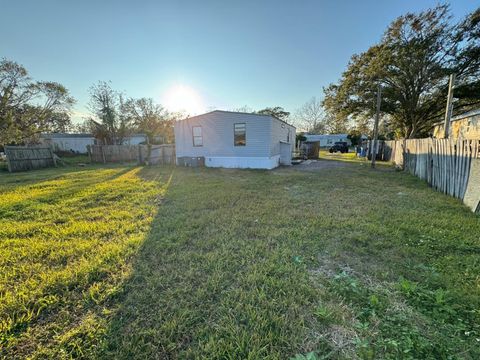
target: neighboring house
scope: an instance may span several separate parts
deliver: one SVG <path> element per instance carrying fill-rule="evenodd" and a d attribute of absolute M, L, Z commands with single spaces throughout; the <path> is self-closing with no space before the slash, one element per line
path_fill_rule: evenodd
<path fill-rule="evenodd" d="M 304 134 L 305 139 L 306 138 L 305 142 L 314 142 L 319 141 L 320 148 L 321 147 L 328 147 L 332 146 L 335 142 L 347 142 L 348 146 L 351 146 L 351 141 L 347 138 L 348 134 L 321 134 L 323 135 L 315 134 Z"/>
<path fill-rule="evenodd" d="M 449 138 L 457 139 L 459 138 L 467 140 L 480 140 L 480 109 L 471 111 L 452 118 L 451 121 L 449 131 Z M 434 125 L 433 134 L 434 138 L 444 138 L 444 122 L 440 122 Z"/>
<path fill-rule="evenodd" d="M 87 153 L 87 145 L 98 145 L 102 144 L 102 140 L 94 138 L 93 134 L 58 133 L 48 133 L 40 135 L 40 143 L 51 145 L 54 151 L 64 151 L 78 153 Z M 127 137 L 123 140 L 123 145 L 136 145 L 149 142 L 146 134 L 134 134 Z"/>
<path fill-rule="evenodd" d="M 205 114 L 192 117 L 175 122 L 174 128 L 177 164 L 188 164 L 191 159 L 203 158 L 206 167 L 247 168 L 271 169 L 281 165 L 290 165 L 295 141 L 295 127 L 279 119 L 269 115 L 233 112 L 216 110 Z"/>
<path fill-rule="evenodd" d="M 142 133 L 138 134 L 134 134 L 127 136 L 123 137 L 121 140 L 117 139 L 117 144 L 122 145 L 131 145 L 148 144 L 148 136 L 145 134 L 140 134 Z M 100 145 L 104 145 L 105 139 L 101 139 L 99 138 L 95 140 L 97 140 L 97 144 Z"/>
<path fill-rule="evenodd" d="M 128 136 L 123 140 L 123 144 L 126 145 L 135 145 L 144 144 L 148 143 L 148 138 L 146 134 L 133 134 L 129 136 Z"/>
<path fill-rule="evenodd" d="M 51 145 L 54 151 L 65 151 L 77 153 L 87 153 L 87 145 L 92 145 L 96 144 L 96 140 L 92 134 L 84 134 L 62 133 L 49 133 L 45 134 L 40 134 L 40 143 Z"/>

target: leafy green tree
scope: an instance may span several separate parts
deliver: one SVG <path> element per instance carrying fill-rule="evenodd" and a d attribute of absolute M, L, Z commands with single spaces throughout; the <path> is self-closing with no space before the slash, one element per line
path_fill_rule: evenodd
<path fill-rule="evenodd" d="M 455 40 L 457 44 L 455 60 L 451 70 L 457 75 L 457 79 L 455 87 L 454 96 L 457 100 L 455 107 L 462 109 L 480 105 L 480 7 L 470 14 L 461 22 L 457 25 L 455 33 Z"/>
<path fill-rule="evenodd" d="M 122 144 L 126 137 L 132 133 L 132 124 L 131 119 L 125 116 L 121 116 L 121 109 L 124 103 L 123 95 L 112 88 L 110 82 L 100 81 L 89 88 L 90 96 L 90 101 L 88 105 L 89 109 L 96 117 L 89 120 L 95 137 L 102 140 L 104 144 Z"/>
<path fill-rule="evenodd" d="M 150 143 L 156 143 L 160 137 L 160 142 L 172 143 L 174 138 L 173 131 L 173 123 L 180 115 L 170 113 L 160 105 L 155 103 L 152 98 L 142 98 L 138 99 L 130 98 L 121 104 L 121 116 L 127 118 L 129 122 L 137 132 L 145 133 L 148 137 Z"/>
<path fill-rule="evenodd" d="M 257 114 L 270 115 L 275 117 L 281 120 L 286 121 L 288 118 L 290 114 L 291 113 L 286 111 L 282 108 L 284 107 L 277 106 L 275 107 L 268 107 L 260 110 L 256 112 Z"/>
<path fill-rule="evenodd" d="M 353 146 L 360 144 L 361 140 L 362 134 L 359 130 L 351 130 L 347 136 L 348 139 L 350 139 Z"/>
<path fill-rule="evenodd" d="M 299 146 L 300 142 L 306 141 L 307 139 L 304 135 L 304 133 L 302 132 L 298 133 L 297 132 L 295 142 L 296 146 Z"/>
<path fill-rule="evenodd" d="M 443 118 L 449 73 L 457 73 L 459 89 L 456 93 L 457 100 L 455 107 L 458 112 L 467 110 L 480 103 L 480 96 L 470 90 L 479 87 L 479 9 L 458 24 L 452 25 L 448 5 L 440 5 L 436 7 L 417 14 L 409 13 L 398 18 L 390 24 L 379 44 L 374 45 L 362 54 L 353 56 L 339 83 L 330 85 L 324 89 L 325 97 L 323 104 L 328 114 L 334 118 L 347 120 L 352 117 L 373 117 L 375 109 L 375 100 L 378 83 L 383 86 L 381 111 L 389 116 L 397 136 L 411 138 L 427 135 L 434 122 Z"/>
<path fill-rule="evenodd" d="M 348 120 L 341 115 L 342 114 L 338 114 L 328 113 L 327 111 L 325 118 L 325 124 L 327 132 L 327 133 L 332 134 L 340 134 L 347 133 L 348 131 Z"/>
<path fill-rule="evenodd" d="M 0 144 L 19 144 L 27 142 L 35 142 L 39 134 L 43 132 L 64 131 L 70 124 L 70 110 L 75 101 L 64 86 L 55 82 L 33 81 L 24 67 L 16 62 L 2 58 L 0 62 Z"/>

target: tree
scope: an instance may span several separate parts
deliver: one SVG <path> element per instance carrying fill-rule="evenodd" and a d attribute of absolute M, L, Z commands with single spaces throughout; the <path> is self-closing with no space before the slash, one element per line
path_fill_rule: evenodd
<path fill-rule="evenodd" d="M 322 102 L 315 97 L 313 97 L 307 102 L 299 109 L 297 111 L 294 118 L 297 125 L 298 126 L 307 131 L 313 133 L 318 133 L 322 134 L 327 132 L 327 126 L 325 120 L 325 115 L 323 109 Z"/>
<path fill-rule="evenodd" d="M 95 129 L 95 128 L 90 119 L 84 119 L 82 122 L 73 124 L 69 127 L 68 131 L 75 133 L 94 133 Z"/>
<path fill-rule="evenodd" d="M 459 44 L 452 70 L 456 75 L 456 80 L 454 96 L 457 100 L 455 107 L 461 109 L 480 105 L 480 8 L 466 16 L 464 20 L 457 25 L 455 35 L 455 41 Z"/>
<path fill-rule="evenodd" d="M 17 144 L 35 141 L 39 134 L 43 132 L 64 131 L 70 123 L 70 110 L 75 101 L 64 86 L 56 82 L 34 81 L 29 77 L 28 72 L 23 66 L 15 62 L 3 58 L 0 62 L 0 144 Z"/>
<path fill-rule="evenodd" d="M 230 111 L 236 112 L 251 113 L 255 113 L 255 111 L 253 109 L 246 105 L 236 108 L 234 108 Z"/>
<path fill-rule="evenodd" d="M 359 55 L 353 55 L 347 69 L 343 74 L 339 83 L 330 85 L 324 89 L 325 97 L 323 104 L 328 112 L 338 118 L 347 120 L 352 117 L 360 117 L 369 118 L 373 117 L 377 84 L 383 85 L 381 111 L 390 116 L 392 127 L 398 136 L 411 138 L 426 135 L 434 123 L 442 118 L 444 113 L 448 79 L 449 74 L 455 72 L 463 88 L 470 89 L 479 85 L 479 10 L 471 14 L 458 25 L 450 25 L 451 16 L 447 5 L 440 5 L 432 9 L 416 14 L 409 13 L 398 18 L 390 24 L 379 44 L 370 47 L 366 52 Z M 460 101 L 455 104 L 457 111 L 465 111 L 480 103 L 480 95 L 464 94 L 459 90 L 456 95 Z"/>
<path fill-rule="evenodd" d="M 351 130 L 347 136 L 348 139 L 350 139 L 353 146 L 359 145 L 361 143 L 362 135 L 363 135 L 360 131 L 353 129 L 355 130 Z"/>
<path fill-rule="evenodd" d="M 265 115 L 270 115 L 286 122 L 288 118 L 290 114 L 291 113 L 284 110 L 283 107 L 277 106 L 272 108 L 270 107 L 265 108 L 260 110 L 255 113 Z"/>
<path fill-rule="evenodd" d="M 148 136 L 150 144 L 158 141 L 158 137 L 162 138 L 162 142 L 173 143 L 173 124 L 175 120 L 180 115 L 170 113 L 160 105 L 155 103 L 152 98 L 141 98 L 139 99 L 129 98 L 121 105 L 121 116 L 127 118 L 136 131 L 144 133 Z"/>
<path fill-rule="evenodd" d="M 303 132 L 299 132 L 301 133 L 296 133 L 295 145 L 296 147 L 299 146 L 300 143 L 306 141 L 307 139 Z"/>
<path fill-rule="evenodd" d="M 95 137 L 102 140 L 106 144 L 122 144 L 125 138 L 130 134 L 132 129 L 131 124 L 131 119 L 125 116 L 121 116 L 121 108 L 124 103 L 123 96 L 118 92 L 112 89 L 109 82 L 99 81 L 98 83 L 90 87 L 90 101 L 88 105 L 90 111 L 95 114 L 96 118 L 89 119 Z"/>
<path fill-rule="evenodd" d="M 325 119 L 326 131 L 330 134 L 340 134 L 347 133 L 348 131 L 348 124 L 345 118 L 338 114 L 327 113 Z"/>

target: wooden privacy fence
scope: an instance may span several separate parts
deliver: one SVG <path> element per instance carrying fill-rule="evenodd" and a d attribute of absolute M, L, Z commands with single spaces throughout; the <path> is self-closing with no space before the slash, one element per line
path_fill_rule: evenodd
<path fill-rule="evenodd" d="M 89 156 L 92 162 L 108 163 L 111 162 L 137 162 L 141 164 L 153 165 L 154 164 L 175 164 L 175 147 L 172 143 L 165 145 L 91 145 L 87 146 Z"/>
<path fill-rule="evenodd" d="M 377 160 L 393 161 L 397 166 L 426 181 L 437 190 L 463 200 L 469 206 L 475 211 L 479 211 L 480 195 L 480 140 L 427 139 L 414 139 L 391 141 L 380 141 L 378 145 Z M 369 150 L 373 146 L 370 141 Z"/>
<path fill-rule="evenodd" d="M 5 154 L 6 154 L 8 170 L 11 172 L 23 171 L 56 166 L 56 159 L 52 149 L 48 146 L 5 146 Z"/>

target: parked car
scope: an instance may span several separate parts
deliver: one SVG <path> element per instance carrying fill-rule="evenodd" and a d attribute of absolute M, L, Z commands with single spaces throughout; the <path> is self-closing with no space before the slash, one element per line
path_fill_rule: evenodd
<path fill-rule="evenodd" d="M 329 152 L 331 153 L 335 153 L 339 151 L 342 153 L 348 153 L 348 143 L 346 142 L 335 142 L 333 146 L 329 148 Z"/>

